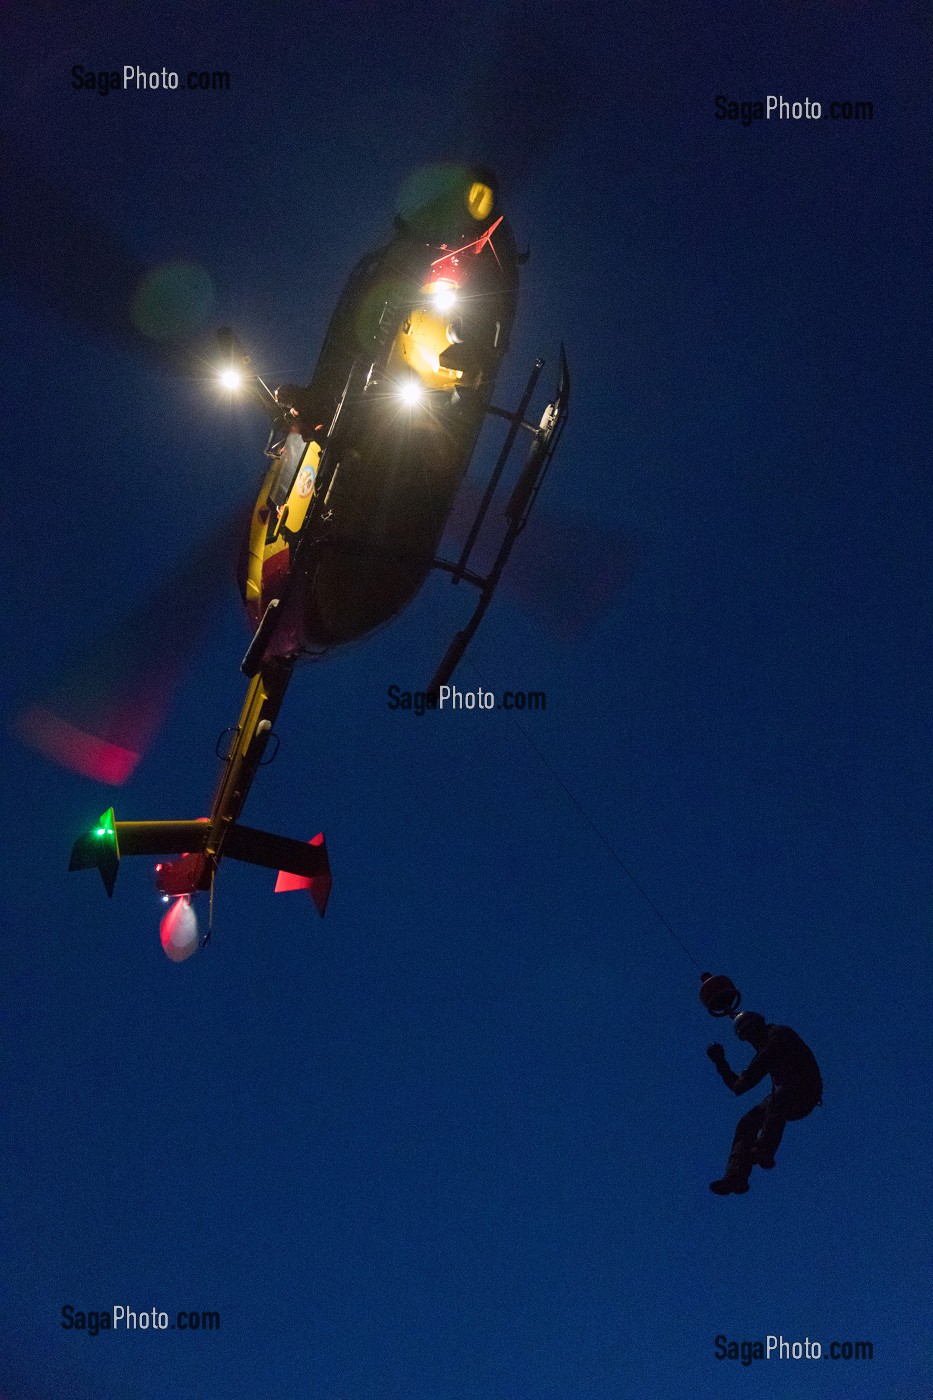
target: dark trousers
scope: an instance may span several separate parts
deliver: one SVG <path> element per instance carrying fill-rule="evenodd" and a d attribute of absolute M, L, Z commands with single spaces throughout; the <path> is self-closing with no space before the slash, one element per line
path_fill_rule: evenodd
<path fill-rule="evenodd" d="M 817 1104 L 811 1095 L 803 1095 L 781 1087 L 772 1091 L 766 1098 L 744 1115 L 738 1122 L 727 1167 L 727 1173 L 747 1180 L 752 1167 L 751 1152 L 756 1143 L 766 1153 L 773 1155 L 780 1143 L 786 1123 L 806 1117 Z"/>

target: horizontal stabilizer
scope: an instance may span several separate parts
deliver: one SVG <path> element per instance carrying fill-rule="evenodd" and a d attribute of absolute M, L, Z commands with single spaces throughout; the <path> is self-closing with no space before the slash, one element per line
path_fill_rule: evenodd
<path fill-rule="evenodd" d="M 183 860 L 157 867 L 157 884 L 163 892 L 175 896 L 209 888 L 219 856 L 208 844 L 212 828 L 209 819 L 136 822 L 116 821 L 112 807 L 73 844 L 69 871 L 97 867 L 108 893 L 112 895 L 121 856 L 181 855 Z M 332 883 L 326 844 L 322 832 L 307 843 L 233 823 L 227 828 L 218 854 L 279 871 L 277 890 L 306 888 L 323 916 Z"/>
<path fill-rule="evenodd" d="M 308 844 L 323 852 L 325 867 L 324 871 L 317 875 L 308 876 L 297 874 L 285 869 L 280 868 L 274 892 L 285 892 L 304 889 L 308 891 L 319 913 L 323 917 L 325 913 L 331 889 L 332 882 L 323 833 L 318 833 Z"/>
<path fill-rule="evenodd" d="M 204 851 L 210 828 L 207 819 L 137 822 L 116 821 L 112 806 L 97 822 L 74 843 L 69 864 L 69 871 L 98 867 L 108 894 L 112 895 L 121 856 L 129 855 L 179 854 Z"/>
<path fill-rule="evenodd" d="M 119 821 L 115 823 L 121 855 L 147 855 L 178 854 L 204 851 L 210 830 L 209 819 L 202 818 L 193 820 L 177 820 L 134 822 Z"/>
<path fill-rule="evenodd" d="M 224 847 L 225 855 L 278 870 L 276 893 L 307 888 L 320 915 L 324 915 L 329 897 L 332 881 L 326 843 L 322 832 L 306 843 L 237 825 L 233 825 L 228 833 Z"/>

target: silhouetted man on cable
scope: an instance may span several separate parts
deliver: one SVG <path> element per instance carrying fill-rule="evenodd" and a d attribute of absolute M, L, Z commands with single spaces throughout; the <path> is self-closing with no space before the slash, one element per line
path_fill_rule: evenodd
<path fill-rule="evenodd" d="M 721 1179 L 710 1184 L 710 1190 L 720 1195 L 745 1193 L 749 1188 L 749 1176 L 754 1163 L 769 1170 L 775 1166 L 775 1154 L 787 1122 L 805 1118 L 821 1100 L 823 1086 L 818 1066 L 812 1051 L 790 1027 L 767 1023 L 760 1013 L 745 1011 L 734 1018 L 734 1030 L 739 1039 L 752 1045 L 756 1053 L 747 1070 L 738 1074 L 729 1067 L 722 1044 L 714 1043 L 706 1050 L 727 1087 L 737 1094 L 742 1094 L 756 1086 L 767 1073 L 771 1075 L 773 1088 L 767 1097 L 739 1120 L 725 1174 Z"/>

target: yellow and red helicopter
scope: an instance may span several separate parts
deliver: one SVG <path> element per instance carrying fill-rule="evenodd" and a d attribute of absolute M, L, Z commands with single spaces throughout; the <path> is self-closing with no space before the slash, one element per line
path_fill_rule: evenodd
<path fill-rule="evenodd" d="M 536 360 L 517 408 L 506 411 L 491 402 L 497 373 L 507 351 L 515 313 L 522 256 L 499 205 L 496 181 L 486 169 L 451 166 L 429 194 L 398 215 L 393 239 L 355 266 L 335 308 L 310 384 L 269 389 L 230 330 L 219 332 L 222 383 L 243 389 L 272 419 L 265 476 L 251 516 L 239 568 L 240 592 L 254 634 L 241 667 L 250 682 L 208 817 L 181 821 L 122 821 L 110 809 L 74 843 L 69 869 L 97 867 L 111 896 L 122 855 L 171 856 L 156 866 L 156 884 L 173 908 L 163 921 L 162 942 L 169 957 L 180 961 L 199 946 L 188 905 L 196 891 L 210 891 L 223 856 L 278 870 L 277 890 L 306 888 L 322 916 L 332 887 L 327 848 L 322 833 L 308 843 L 246 827 L 239 818 L 297 662 L 363 637 L 405 609 L 435 568 L 479 592 L 471 618 L 453 638 L 427 689 L 433 697 L 449 681 L 486 611 L 510 553 L 528 518 L 566 422 L 570 377 L 562 348 L 557 392 L 536 423 L 525 418 L 544 362 Z M 438 558 L 439 546 L 487 414 L 507 422 L 506 436 L 458 560 Z M 530 436 L 528 453 L 505 507 L 505 530 L 492 564 L 481 576 L 469 567 L 475 542 L 520 432 Z"/>

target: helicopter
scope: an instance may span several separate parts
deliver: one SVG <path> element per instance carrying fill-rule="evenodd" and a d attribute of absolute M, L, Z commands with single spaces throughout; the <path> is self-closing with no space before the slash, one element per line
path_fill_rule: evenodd
<path fill-rule="evenodd" d="M 240 667 L 249 683 L 208 817 L 193 820 L 117 821 L 112 806 L 73 845 L 69 870 L 97 867 L 110 897 L 123 855 L 174 856 L 156 865 L 156 885 L 172 908 L 162 921 L 162 947 L 177 962 L 201 947 L 189 905 L 194 894 L 212 889 L 224 856 L 279 871 L 275 890 L 306 889 L 323 917 L 333 882 L 323 833 L 306 842 L 246 827 L 238 819 L 274 733 L 274 725 L 296 665 L 363 638 L 406 609 L 435 569 L 478 592 L 472 615 L 448 646 L 425 692 L 432 699 L 449 682 L 482 620 L 516 541 L 525 527 L 567 420 L 571 376 L 562 346 L 556 393 L 536 423 L 525 418 L 544 363 L 536 359 L 515 410 L 492 403 L 496 376 L 507 352 L 516 310 L 521 254 L 500 206 L 496 179 L 486 168 L 451 166 L 424 196 L 397 215 L 392 240 L 359 260 L 338 299 L 309 385 L 268 387 L 232 329 L 218 331 L 217 380 L 257 404 L 270 419 L 266 468 L 242 546 L 237 583 L 253 636 Z M 487 415 L 507 422 L 507 432 L 458 559 L 438 558 L 439 547 Z M 526 458 L 505 506 L 505 529 L 493 561 L 482 575 L 470 568 L 474 546 L 520 432 L 530 437 Z"/>

